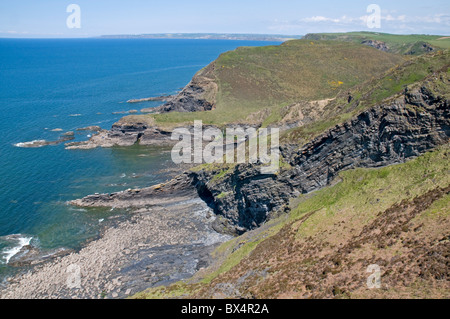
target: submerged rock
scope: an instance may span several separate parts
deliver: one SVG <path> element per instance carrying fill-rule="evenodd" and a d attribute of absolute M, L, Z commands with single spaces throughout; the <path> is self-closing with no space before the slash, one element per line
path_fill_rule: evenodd
<path fill-rule="evenodd" d="M 72 250 L 62 248 L 58 249 L 48 252 L 44 252 L 37 248 L 31 245 L 27 245 L 22 247 L 20 251 L 16 254 L 12 256 L 8 263 L 8 266 L 15 267 L 21 267 L 40 264 L 48 260 L 70 254 Z"/>
<path fill-rule="evenodd" d="M 54 141 L 40 140 L 36 140 L 28 142 L 23 142 L 14 144 L 14 146 L 21 148 L 39 148 L 45 146 L 51 145 L 55 145 L 69 141 L 74 139 L 74 135 L 73 132 L 68 132 L 63 134 L 62 134 L 58 140 Z"/>
<path fill-rule="evenodd" d="M 78 128 L 77 131 L 89 131 L 96 132 L 101 131 L 101 127 L 97 126 L 87 126 L 89 127 Z"/>

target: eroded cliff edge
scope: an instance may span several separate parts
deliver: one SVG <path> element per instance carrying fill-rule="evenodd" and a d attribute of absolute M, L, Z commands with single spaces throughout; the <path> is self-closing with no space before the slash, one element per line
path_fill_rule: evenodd
<path fill-rule="evenodd" d="M 181 92 L 161 106 L 155 109 L 155 112 L 188 112 L 207 111 L 212 110 L 215 106 L 218 87 L 214 73 L 215 66 L 215 62 L 213 62 L 201 70 L 195 75 L 187 86 L 185 86 Z"/>

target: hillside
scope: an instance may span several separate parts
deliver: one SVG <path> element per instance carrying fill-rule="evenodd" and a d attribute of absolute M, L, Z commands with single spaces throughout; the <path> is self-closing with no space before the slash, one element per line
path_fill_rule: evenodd
<path fill-rule="evenodd" d="M 266 110 L 266 118 L 270 113 L 299 100 L 320 100 L 334 97 L 340 91 L 344 91 L 405 61 L 404 57 L 385 53 L 367 46 L 329 41 L 321 41 L 317 42 L 301 40 L 287 41 L 280 46 L 252 47 L 243 47 L 223 54 L 209 66 L 200 71 L 176 99 L 162 107 L 164 114 L 153 115 L 159 125 L 184 122 L 200 119 L 209 124 L 221 124 L 240 121 L 251 121 L 262 110 Z M 206 113 L 182 114 L 194 110 L 212 110 Z M 366 63 L 368 59 L 374 63 Z"/>
<path fill-rule="evenodd" d="M 354 43 L 363 44 L 374 47 L 383 51 L 399 54 L 410 55 L 419 55 L 441 49 L 446 49 L 450 48 L 450 37 L 431 35 L 398 35 L 382 33 L 368 32 L 350 32 L 348 33 L 327 33 L 307 34 L 304 39 L 313 40 L 329 40 L 344 41 Z"/>
<path fill-rule="evenodd" d="M 438 73 L 445 77 L 447 76 L 444 71 L 448 70 L 450 63 L 450 51 L 446 50 L 415 57 L 407 61 L 403 64 L 390 69 L 379 77 L 374 77 L 360 85 L 355 86 L 347 91 L 338 93 L 335 98 L 325 105 L 322 111 L 314 113 L 310 121 L 302 125 L 298 125 L 284 133 L 283 140 L 287 143 L 295 143 L 301 145 L 309 141 L 320 133 L 353 117 L 386 99 L 392 98 L 401 93 L 411 84 L 421 81 Z M 304 103 L 300 103 L 289 106 L 281 111 L 280 118 L 285 118 L 291 113 L 301 108 L 305 117 L 309 116 L 305 108 Z M 445 84 L 439 84 L 441 92 L 448 97 L 448 92 L 446 91 Z"/>
<path fill-rule="evenodd" d="M 245 234 L 219 247 L 215 253 L 217 260 L 215 264 L 189 281 L 177 283 L 168 287 L 160 287 L 138 294 L 133 298 L 165 298 L 169 297 L 222 298 L 450 298 L 448 286 L 449 280 L 448 267 L 450 230 L 450 177 L 449 172 L 450 149 L 447 145 L 407 163 L 378 169 L 357 169 L 341 173 L 339 183 L 308 195 L 302 195 L 291 202 L 292 213 L 270 221 L 261 228 Z M 372 263 L 381 267 L 381 289 L 368 289 L 366 283 L 370 273 L 366 270 Z"/>

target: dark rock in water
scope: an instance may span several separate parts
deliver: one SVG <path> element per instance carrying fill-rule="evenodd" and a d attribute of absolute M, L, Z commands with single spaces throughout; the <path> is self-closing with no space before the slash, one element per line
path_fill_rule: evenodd
<path fill-rule="evenodd" d="M 87 126 L 89 127 L 78 128 L 77 131 L 89 131 L 96 132 L 101 131 L 101 127 L 97 126 Z"/>
<path fill-rule="evenodd" d="M 14 146 L 24 148 L 37 148 L 45 146 L 53 145 L 57 145 L 74 139 L 74 135 L 73 132 L 69 132 L 62 134 L 58 140 L 57 141 L 37 140 L 32 141 L 28 142 L 20 143 L 15 144 Z"/>
<path fill-rule="evenodd" d="M 24 148 L 37 148 L 49 145 L 53 145 L 57 144 L 56 142 L 52 142 L 44 140 L 33 140 L 35 141 L 16 143 L 18 144 L 14 144 L 14 146 Z"/>
<path fill-rule="evenodd" d="M 139 99 L 132 99 L 127 101 L 127 103 L 139 103 L 153 101 L 159 101 L 166 102 L 173 98 L 175 96 L 167 95 L 161 95 L 163 96 L 145 98 Z"/>
<path fill-rule="evenodd" d="M 44 252 L 37 248 L 31 245 L 23 246 L 20 251 L 11 258 L 8 263 L 8 266 L 15 267 L 21 267 L 39 264 L 53 258 L 60 257 L 71 253 L 73 250 L 63 249 L 59 249 L 49 252 Z"/>
<path fill-rule="evenodd" d="M 282 181 L 275 175 L 265 175 L 261 173 L 259 168 L 249 164 L 246 165 L 242 164 L 236 166 L 233 171 L 219 180 L 212 182 L 214 178 L 219 172 L 211 171 L 206 171 L 194 172 L 191 174 L 192 182 L 198 191 L 200 196 L 213 208 L 216 214 L 225 217 L 225 219 L 217 219 L 215 226 L 216 230 L 224 233 L 239 234 L 258 227 L 267 220 L 269 213 L 280 208 L 288 202 L 290 197 L 296 192 L 289 183 Z"/>

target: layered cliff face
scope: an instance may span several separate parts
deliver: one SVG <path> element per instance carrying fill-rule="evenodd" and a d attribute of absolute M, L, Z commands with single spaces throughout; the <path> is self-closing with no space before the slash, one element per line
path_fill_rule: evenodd
<path fill-rule="evenodd" d="M 445 71 L 425 81 L 406 88 L 403 94 L 363 112 L 355 118 L 324 133 L 299 149 L 288 147 L 283 148 L 284 161 L 289 165 L 282 165 L 280 173 L 276 175 L 262 175 L 257 167 L 250 165 L 237 165 L 229 168 L 205 169 L 190 173 L 192 180 L 199 193 L 222 219 L 217 220 L 216 228 L 221 231 L 239 234 L 259 226 L 274 212 L 287 207 L 290 199 L 302 193 L 309 193 L 332 183 L 340 171 L 361 167 L 378 167 L 400 163 L 448 142 L 450 135 L 450 113 L 448 93 L 449 82 L 448 75 Z"/>
<path fill-rule="evenodd" d="M 362 168 L 344 171 L 339 174 L 339 182 L 312 193 L 299 196 L 290 203 L 291 212 L 274 219 L 259 227 L 221 245 L 212 255 L 217 259 L 215 263 L 189 280 L 163 287 L 153 288 L 138 294 L 134 298 L 353 298 L 449 298 L 450 220 L 450 177 L 449 172 L 450 144 L 448 143 L 405 163 L 378 168 Z"/>
<path fill-rule="evenodd" d="M 377 167 L 400 163 L 409 158 L 417 156 L 437 146 L 447 142 L 450 135 L 450 117 L 449 100 L 443 96 L 435 95 L 430 89 L 431 82 L 411 88 L 407 88 L 402 96 L 388 104 L 382 104 L 362 113 L 358 117 L 323 134 L 290 156 L 290 162 L 295 168 L 298 183 L 294 182 L 293 185 L 297 187 L 304 193 L 324 186 L 330 183 L 339 171 L 359 167 Z M 444 80 L 448 86 L 448 79 Z"/>
<path fill-rule="evenodd" d="M 214 68 L 215 70 L 215 64 L 214 62 L 209 65 L 200 71 L 194 76 L 189 84 L 177 95 L 155 110 L 157 112 L 189 112 L 208 111 L 214 109 L 216 102 L 216 97 L 218 86 L 215 81 Z"/>
<path fill-rule="evenodd" d="M 254 114 L 253 127 L 277 126 L 285 130 L 280 149 L 282 154 L 279 173 L 262 175 L 259 165 L 243 164 L 206 164 L 191 168 L 167 183 L 143 189 L 128 190 L 112 194 L 97 194 L 75 201 L 71 204 L 86 207 L 144 208 L 168 205 L 178 196 L 190 196 L 194 191 L 214 212 L 213 228 L 222 233 L 241 235 L 220 248 L 220 255 L 224 258 L 211 268 L 201 283 L 186 287 L 182 284 L 158 290 L 156 296 L 232 297 L 305 297 L 393 297 L 399 291 L 410 296 L 426 296 L 427 291 L 439 297 L 448 292 L 448 221 L 449 180 L 448 169 L 450 126 L 450 94 L 449 51 L 438 52 L 410 60 L 351 88 L 335 86 L 333 97 L 316 101 L 312 98 L 276 109 L 261 108 Z M 115 124 L 111 131 L 102 131 L 87 143 L 101 146 L 167 143 L 174 127 L 184 124 L 192 132 L 192 119 L 213 118 L 210 123 L 233 123 L 238 109 L 225 108 L 232 116 L 222 122 L 213 117 L 215 112 L 197 112 L 215 108 L 217 94 L 214 63 L 196 75 L 192 81 L 178 96 L 161 107 L 159 117 L 167 116 L 165 123 L 158 117 L 145 116 L 127 117 Z M 364 286 L 369 264 L 377 264 L 387 270 L 383 274 L 386 285 L 382 291 L 368 294 Z M 240 58 L 218 64 L 223 74 L 239 74 L 235 64 Z M 391 44 L 371 41 L 365 45 L 389 48 Z M 415 287 L 423 284 L 428 287 L 426 292 Z M 251 85 L 238 88 L 255 88 Z"/>

